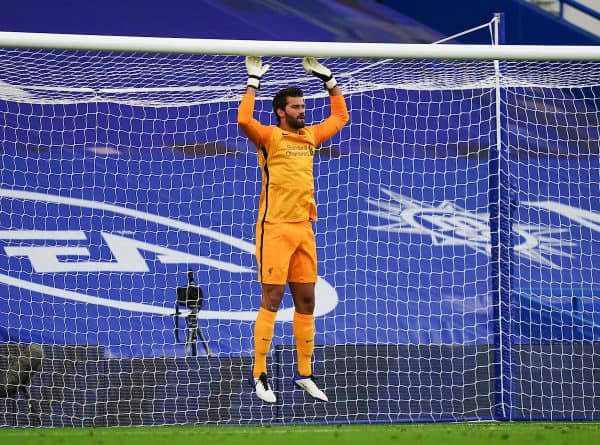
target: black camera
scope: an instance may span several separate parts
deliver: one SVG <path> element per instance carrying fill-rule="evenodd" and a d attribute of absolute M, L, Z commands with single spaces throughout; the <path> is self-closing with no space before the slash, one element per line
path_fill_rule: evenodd
<path fill-rule="evenodd" d="M 177 286 L 176 291 L 175 317 L 175 337 L 178 343 L 181 341 L 179 335 L 179 325 L 178 320 L 181 315 L 185 318 L 186 326 L 186 339 L 185 343 L 186 347 L 186 355 L 197 355 L 197 340 L 199 336 L 208 356 L 212 356 L 209 348 L 207 339 L 203 334 L 198 323 L 198 315 L 203 303 L 203 293 L 200 287 L 195 284 L 193 271 L 189 269 L 187 275 L 188 281 L 187 286 Z M 185 313 L 180 312 L 181 307 L 189 308 L 189 312 Z"/>
<path fill-rule="evenodd" d="M 203 299 L 203 293 L 201 289 L 196 285 L 191 282 L 186 286 L 180 286 L 176 288 L 177 296 L 177 304 L 180 306 L 186 307 L 190 309 L 199 309 L 202 307 Z"/>

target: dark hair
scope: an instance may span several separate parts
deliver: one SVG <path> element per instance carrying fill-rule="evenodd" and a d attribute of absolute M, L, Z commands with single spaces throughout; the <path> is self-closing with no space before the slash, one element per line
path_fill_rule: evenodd
<path fill-rule="evenodd" d="M 273 110 L 279 123 L 280 118 L 277 114 L 277 110 L 280 109 L 284 110 L 287 102 L 287 97 L 303 97 L 303 92 L 300 87 L 295 86 L 291 86 L 283 89 L 278 92 L 274 97 L 272 102 Z"/>

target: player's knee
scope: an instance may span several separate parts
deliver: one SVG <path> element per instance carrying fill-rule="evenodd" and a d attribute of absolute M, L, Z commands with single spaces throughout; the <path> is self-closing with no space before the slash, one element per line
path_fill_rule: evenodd
<path fill-rule="evenodd" d="M 296 298 L 295 305 L 295 309 L 298 313 L 305 314 L 313 314 L 315 304 L 314 297 L 308 296 L 301 296 Z"/>
<path fill-rule="evenodd" d="M 277 311 L 281 303 L 283 297 L 284 291 L 284 286 L 270 285 L 263 285 L 262 300 L 262 306 L 266 309 L 273 312 Z"/>

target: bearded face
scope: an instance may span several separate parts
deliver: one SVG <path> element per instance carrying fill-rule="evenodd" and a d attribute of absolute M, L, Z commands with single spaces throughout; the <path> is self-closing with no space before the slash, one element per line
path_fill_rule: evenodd
<path fill-rule="evenodd" d="M 278 110 L 280 118 L 284 120 L 287 125 L 290 129 L 297 130 L 305 127 L 305 106 L 304 101 L 302 97 L 286 97 L 286 106 L 284 110 Z"/>

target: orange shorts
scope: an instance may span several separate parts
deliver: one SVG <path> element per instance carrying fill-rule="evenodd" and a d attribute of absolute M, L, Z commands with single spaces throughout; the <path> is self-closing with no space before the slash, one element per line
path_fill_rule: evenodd
<path fill-rule="evenodd" d="M 258 266 L 258 281 L 265 284 L 279 284 L 283 285 L 288 282 L 303 283 L 317 283 L 317 265 L 316 244 L 311 221 L 300 222 L 292 222 L 272 223 L 266 222 L 257 225 L 256 238 L 256 255 Z"/>

